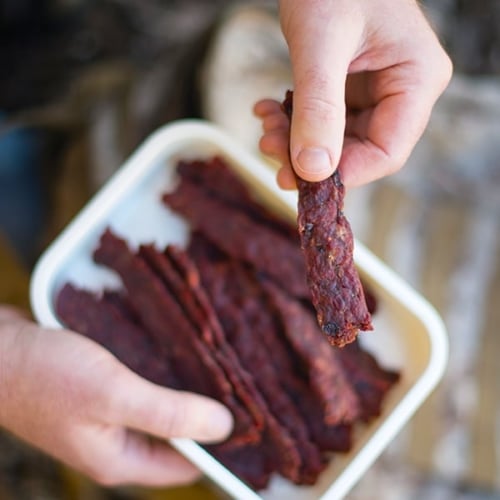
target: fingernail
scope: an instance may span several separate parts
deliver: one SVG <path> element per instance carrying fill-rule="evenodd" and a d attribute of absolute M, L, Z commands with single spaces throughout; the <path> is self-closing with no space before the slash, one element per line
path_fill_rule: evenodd
<path fill-rule="evenodd" d="M 305 148 L 298 154 L 296 163 L 299 170 L 298 175 L 303 176 L 300 174 L 319 176 L 324 175 L 326 176 L 331 174 L 332 170 L 332 161 L 329 152 L 323 148 Z"/>
<path fill-rule="evenodd" d="M 208 430 L 210 435 L 213 439 L 223 439 L 229 435 L 233 427 L 233 417 L 230 411 L 225 407 L 221 405 L 216 405 L 211 412 L 207 421 Z"/>

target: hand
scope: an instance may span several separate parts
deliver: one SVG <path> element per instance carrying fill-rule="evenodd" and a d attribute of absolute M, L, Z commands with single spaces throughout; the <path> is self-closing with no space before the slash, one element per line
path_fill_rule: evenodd
<path fill-rule="evenodd" d="M 412 0 L 280 0 L 281 26 L 289 47 L 294 83 L 294 109 L 291 128 L 277 101 L 263 100 L 256 104 L 255 112 L 263 121 L 264 134 L 260 142 L 261 151 L 276 158 L 283 165 L 278 174 L 278 183 L 284 188 L 295 188 L 295 179 L 290 164 L 290 159 L 296 174 L 309 181 L 323 180 L 339 168 L 346 186 L 360 185 L 397 171 L 406 161 L 427 125 L 434 104 L 449 82 L 452 71 L 451 63 L 416 2 Z"/>
<path fill-rule="evenodd" d="M 221 441 L 231 431 L 232 417 L 228 410 L 218 403 L 202 396 L 170 390 L 152 384 L 133 373 L 106 350 L 91 340 L 70 331 L 42 329 L 13 310 L 0 307 L 0 424 L 16 435 L 104 485 L 133 484 L 156 486 L 188 483 L 197 478 L 199 473 L 195 467 L 169 447 L 164 440 L 169 437 L 188 437 L 203 442 Z"/>

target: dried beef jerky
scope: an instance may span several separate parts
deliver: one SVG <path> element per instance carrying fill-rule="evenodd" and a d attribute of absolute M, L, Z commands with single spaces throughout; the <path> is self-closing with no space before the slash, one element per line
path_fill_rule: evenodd
<path fill-rule="evenodd" d="M 271 438 L 271 442 L 276 450 L 283 448 L 280 437 L 279 425 L 270 412 L 269 407 L 262 395 L 255 385 L 255 381 L 248 371 L 244 370 L 241 361 L 229 343 L 218 317 L 206 292 L 202 285 L 199 272 L 195 265 L 186 252 L 170 244 L 164 252 L 190 288 L 195 298 L 199 308 L 199 321 L 210 326 L 212 341 L 217 350 L 221 364 L 230 363 L 228 369 L 240 372 L 248 388 L 249 396 L 253 397 L 253 404 L 257 405 L 265 415 L 268 427 L 268 434 Z M 285 444 L 284 454 L 286 455 L 287 440 Z M 291 455 L 295 461 L 295 452 Z M 284 467 L 288 467 L 285 463 Z"/>
<path fill-rule="evenodd" d="M 343 365 L 346 374 L 358 395 L 361 406 L 361 414 L 360 418 L 365 421 L 371 420 L 372 418 L 380 416 L 383 402 L 387 392 L 397 383 L 400 377 L 399 373 L 393 370 L 384 369 L 377 361 L 375 357 L 367 351 L 362 348 L 358 340 L 339 350 L 339 357 Z"/>
<path fill-rule="evenodd" d="M 243 365 L 253 372 L 255 381 L 274 415 L 290 433 L 300 454 L 302 461 L 299 474 L 293 481 L 299 484 L 312 484 L 324 467 L 324 463 L 317 447 L 313 445 L 305 422 L 281 384 L 281 379 L 288 375 L 281 372 L 279 378 L 273 366 L 273 351 L 266 349 L 266 339 L 274 334 L 272 322 L 267 321 L 265 306 L 262 302 L 262 292 L 250 273 L 240 263 L 226 260 L 215 263 L 206 258 L 206 254 L 199 254 L 197 262 L 203 282 L 209 293 L 215 309 L 227 334 L 229 341 L 237 353 Z"/>
<path fill-rule="evenodd" d="M 282 287 L 294 295 L 308 299 L 310 295 L 305 276 L 304 259 L 293 243 L 285 237 L 262 224 L 257 223 L 244 213 L 228 209 L 228 205 L 222 201 L 209 196 L 201 187 L 184 178 L 175 191 L 164 195 L 163 200 L 166 204 L 186 218 L 194 228 L 203 234 L 224 252 L 233 258 L 242 260 L 269 276 Z"/>
<path fill-rule="evenodd" d="M 265 445 L 261 443 L 258 445 L 248 446 L 233 450 L 225 450 L 216 445 L 208 446 L 206 448 L 212 455 L 248 485 L 256 490 L 260 490 L 265 489 L 268 485 L 272 475 L 276 470 L 272 463 L 268 458 Z"/>
<path fill-rule="evenodd" d="M 372 326 L 359 276 L 353 261 L 353 235 L 349 224 L 343 213 L 344 189 L 338 169 L 333 175 L 321 182 L 309 182 L 297 177 L 298 197 L 298 226 L 301 244 L 306 264 L 307 278 L 311 291 L 312 301 L 317 313 L 318 322 L 322 330 L 333 345 L 342 346 L 353 341 L 360 330 L 371 330 Z M 292 93 L 288 92 L 283 107 L 288 116 L 292 116 Z"/>
<path fill-rule="evenodd" d="M 100 298 L 90 292 L 79 289 L 68 283 L 59 292 L 56 299 L 56 311 L 65 326 L 97 342 L 110 351 L 122 362 L 139 375 L 155 383 L 173 388 L 180 388 L 179 383 L 166 359 L 158 353 L 145 330 L 127 317 L 122 297 L 116 293 L 106 293 Z"/>
<path fill-rule="evenodd" d="M 202 339 L 209 348 L 214 358 L 225 372 L 239 398 L 250 411 L 258 428 L 263 428 L 265 411 L 261 396 L 255 387 L 250 375 L 244 370 L 230 345 L 228 344 L 218 320 L 201 286 L 198 274 L 196 269 L 185 252 L 173 246 L 166 247 L 165 253 L 161 253 L 152 245 L 141 245 L 139 249 L 139 255 L 143 257 L 155 271 L 176 298 L 179 304 L 185 311 L 186 317 L 190 320 Z"/>
<path fill-rule="evenodd" d="M 208 160 L 180 161 L 177 167 L 177 171 L 181 177 L 201 186 L 210 195 L 227 203 L 232 210 L 238 210 L 244 212 L 257 222 L 265 225 L 275 230 L 298 244 L 299 240 L 295 225 L 279 217 L 259 203 L 252 194 L 249 188 L 229 166 L 223 158 L 216 156 Z"/>
<path fill-rule="evenodd" d="M 213 358 L 206 346 L 200 340 L 176 300 L 166 289 L 162 282 L 141 257 L 131 252 L 125 241 L 117 237 L 108 228 L 101 237 L 99 246 L 94 253 L 94 261 L 112 269 L 119 274 L 127 291 L 133 302 L 137 314 L 155 342 L 156 346 L 163 352 L 169 361 L 175 374 L 183 385 L 184 389 L 203 394 L 219 400 L 231 410 L 235 419 L 235 427 L 230 438 L 232 444 L 237 445 L 260 441 L 261 432 L 248 411 L 235 396 L 233 389 L 222 369 Z"/>
<path fill-rule="evenodd" d="M 239 461 L 244 460 L 247 455 L 247 451 L 254 450 L 252 454 L 254 462 L 250 468 L 256 470 L 264 471 L 266 476 L 273 472 L 278 473 L 293 482 L 298 483 L 300 479 L 300 470 L 301 458 L 298 450 L 295 441 L 287 430 L 277 420 L 272 413 L 266 413 L 266 425 L 263 432 L 262 439 L 257 443 L 249 443 L 244 446 L 237 447 L 233 446 L 229 446 L 227 441 L 219 444 L 207 446 L 207 448 L 217 456 L 224 457 L 231 457 L 235 467 L 234 472 L 238 474 L 237 470 L 247 469 L 247 465 L 243 463 L 238 465 Z M 255 456 L 258 453 L 260 457 Z"/>
<path fill-rule="evenodd" d="M 268 302 L 273 305 L 274 313 L 280 325 L 282 333 L 287 340 L 298 362 L 300 362 L 307 375 L 310 386 L 320 399 L 324 407 L 326 423 L 335 424 L 354 421 L 359 413 L 359 403 L 355 393 L 345 377 L 342 364 L 338 358 L 337 353 L 324 338 L 319 329 L 316 320 L 301 303 L 287 295 L 272 283 L 265 280 L 262 285 L 267 294 Z"/>
<path fill-rule="evenodd" d="M 296 358 L 293 348 L 289 341 L 279 335 L 279 325 L 273 322 L 272 331 L 266 327 L 267 334 L 262 337 L 268 352 L 272 353 L 271 360 L 276 373 L 280 374 L 280 380 L 284 389 L 295 405 L 305 422 L 308 430 L 308 435 L 321 451 L 348 451 L 351 446 L 351 424 L 337 423 L 328 423 L 324 405 L 311 386 L 309 377 Z M 260 304 L 263 310 L 267 310 L 267 299 Z M 345 421 L 350 417 L 354 418 L 354 414 L 350 415 L 344 414 Z M 266 315 L 267 321 L 272 320 L 271 315 Z M 313 467 L 312 472 L 319 471 Z M 345 408 L 346 404 L 340 405 Z"/>
<path fill-rule="evenodd" d="M 311 390 L 306 380 L 295 377 L 286 377 L 285 387 L 288 393 L 292 398 L 307 424 L 311 438 L 317 445 L 321 451 L 328 452 L 349 452 L 352 446 L 352 430 L 355 423 L 337 424 L 333 425 L 326 423 L 324 409 L 322 403 Z"/>

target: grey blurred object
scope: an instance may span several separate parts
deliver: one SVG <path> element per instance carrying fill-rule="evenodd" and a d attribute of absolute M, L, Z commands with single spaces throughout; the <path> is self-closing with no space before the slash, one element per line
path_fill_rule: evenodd
<path fill-rule="evenodd" d="M 472 75 L 483 75 L 487 74 L 496 75 L 500 74 L 500 2 L 496 0 L 422 0 L 422 4 L 428 9 L 429 15 L 434 21 L 443 43 L 451 55 L 457 72 Z"/>
<path fill-rule="evenodd" d="M 260 3 L 256 5 L 247 4 L 228 9 L 221 20 L 209 46 L 199 77 L 199 86 L 201 98 L 201 109 L 203 116 L 226 129 L 246 147 L 256 150 L 261 128 L 260 121 L 253 115 L 252 108 L 257 100 L 267 97 L 281 99 L 292 85 L 292 80 L 287 47 L 278 23 L 275 9 L 267 3 Z"/>
<path fill-rule="evenodd" d="M 481 206 L 500 214 L 500 78 L 492 76 L 468 76 L 457 74 L 453 79 L 447 90 L 435 107 L 431 121 L 421 140 L 414 151 L 401 175 L 396 176 L 394 180 L 403 182 L 408 190 L 412 191 L 416 189 L 425 190 L 424 184 L 432 185 L 437 195 L 449 195 L 460 196 L 465 203 Z"/>

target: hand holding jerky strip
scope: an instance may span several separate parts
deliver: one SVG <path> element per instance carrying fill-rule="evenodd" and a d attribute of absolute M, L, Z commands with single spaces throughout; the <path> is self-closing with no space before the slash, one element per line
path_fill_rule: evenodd
<path fill-rule="evenodd" d="M 306 264 L 308 282 L 311 290 L 312 300 L 320 327 L 333 345 L 342 346 L 355 340 L 359 330 L 372 330 L 371 318 L 367 308 L 363 290 L 353 259 L 353 236 L 348 222 L 343 213 L 344 188 L 337 170 L 331 177 L 319 182 L 309 182 L 297 177 L 297 184 L 299 196 L 298 207 L 298 228 Z M 288 91 L 282 107 L 291 119 L 292 109 L 292 92 Z"/>

